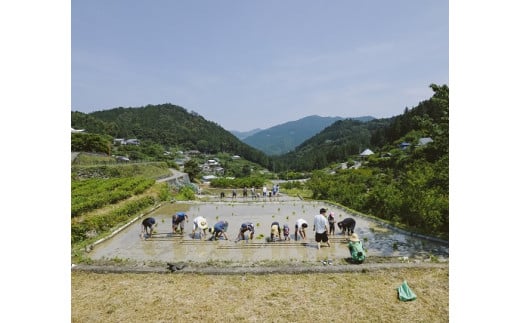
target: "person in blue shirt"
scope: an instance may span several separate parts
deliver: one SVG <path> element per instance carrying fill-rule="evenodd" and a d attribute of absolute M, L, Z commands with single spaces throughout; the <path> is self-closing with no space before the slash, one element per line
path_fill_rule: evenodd
<path fill-rule="evenodd" d="M 213 235 L 208 239 L 209 241 L 216 240 L 220 239 L 222 236 L 227 240 L 229 240 L 226 233 L 229 225 L 227 221 L 219 221 L 213 226 L 214 227 L 209 229 L 209 232 Z"/>
<path fill-rule="evenodd" d="M 158 225 L 157 224 L 156 220 L 152 217 L 148 217 L 143 220 L 141 226 L 142 227 L 141 230 L 140 237 L 142 238 L 144 237 L 147 238 L 152 236 L 154 228 Z"/>
<path fill-rule="evenodd" d="M 246 222 L 241 225 L 236 241 L 235 239 L 235 243 L 236 242 L 240 240 L 245 240 L 245 232 L 250 231 L 249 240 L 252 240 L 254 236 L 254 228 L 253 223 L 249 222 Z"/>
<path fill-rule="evenodd" d="M 188 215 L 184 212 L 178 212 L 172 216 L 172 232 L 175 233 L 180 229 L 180 233 L 183 234 L 184 232 L 184 224 L 188 222 Z"/>

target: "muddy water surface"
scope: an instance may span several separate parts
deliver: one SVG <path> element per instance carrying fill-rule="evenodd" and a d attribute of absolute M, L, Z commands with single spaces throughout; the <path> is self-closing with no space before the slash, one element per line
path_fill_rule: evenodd
<path fill-rule="evenodd" d="M 110 239 L 98 244 L 90 254 L 91 259 L 128 259 L 140 261 L 189 262 L 206 262 L 212 260 L 239 262 L 247 263 L 251 262 L 276 260 L 315 261 L 326 259 L 339 260 L 350 256 L 345 239 L 337 227 L 335 235 L 329 236 L 331 245 L 330 249 L 322 243 L 322 248 L 318 250 L 312 229 L 313 219 L 321 207 L 325 207 L 336 214 L 336 221 L 340 221 L 346 217 L 353 217 L 356 221 L 355 231 L 363 242 L 369 256 L 405 256 L 411 258 L 424 258 L 434 255 L 440 259 L 449 257 L 448 244 L 415 237 L 382 225 L 375 221 L 364 217 L 348 214 L 345 210 L 318 202 L 309 202 L 286 198 L 276 201 L 248 200 L 209 202 L 195 202 L 187 203 L 189 220 L 185 225 L 185 234 L 172 234 L 170 205 L 165 205 L 145 216 L 153 216 L 158 222 L 156 233 L 147 239 L 140 239 L 141 219 Z M 198 233 L 192 238 L 193 219 L 200 215 L 206 217 L 210 226 L 221 220 L 226 220 L 230 223 L 227 234 L 230 240 L 209 241 L 200 238 Z M 271 224 L 275 221 L 289 225 L 291 241 L 268 242 Z M 251 222 L 256 226 L 254 239 L 235 242 L 242 222 Z M 294 225 L 298 218 L 303 218 L 309 223 L 306 240 L 294 240 Z"/>

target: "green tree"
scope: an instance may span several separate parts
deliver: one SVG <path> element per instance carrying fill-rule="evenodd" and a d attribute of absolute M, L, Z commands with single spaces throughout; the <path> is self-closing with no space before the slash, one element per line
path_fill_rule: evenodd
<path fill-rule="evenodd" d="M 110 156 L 111 148 L 111 137 L 97 134 L 83 133 L 73 133 L 71 139 L 71 151 L 82 152 L 93 152 L 104 153 Z"/>
<path fill-rule="evenodd" d="M 188 174 L 190 179 L 190 181 L 194 181 L 196 177 L 197 178 L 201 171 L 198 164 L 195 160 L 191 159 L 184 164 L 184 172 Z"/>

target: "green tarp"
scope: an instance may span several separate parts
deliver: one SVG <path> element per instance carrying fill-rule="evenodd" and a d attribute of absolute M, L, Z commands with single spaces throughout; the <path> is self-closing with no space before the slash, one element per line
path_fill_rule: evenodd
<path fill-rule="evenodd" d="M 416 299 L 417 297 L 414 293 L 409 287 L 406 281 L 406 280 L 396 289 L 398 290 L 398 294 L 399 300 L 404 301 L 411 301 Z"/>

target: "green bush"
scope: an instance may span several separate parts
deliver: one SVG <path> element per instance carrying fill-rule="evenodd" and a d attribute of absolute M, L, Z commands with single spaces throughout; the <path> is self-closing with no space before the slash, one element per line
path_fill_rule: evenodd
<path fill-rule="evenodd" d="M 168 201 L 172 199 L 173 195 L 167 183 L 163 183 L 159 184 L 159 199 L 162 201 Z"/>
<path fill-rule="evenodd" d="M 181 187 L 178 194 L 174 197 L 178 200 L 194 200 L 195 198 L 195 191 L 192 186 L 187 185 L 182 187 Z"/>
<path fill-rule="evenodd" d="M 93 216 L 81 222 L 72 223 L 71 228 L 71 239 L 73 244 L 83 241 L 89 238 L 89 231 L 93 236 L 97 236 L 110 230 L 118 225 L 127 221 L 132 217 L 135 216 L 146 208 L 155 205 L 155 198 L 148 196 L 130 202 L 119 208 L 115 209 L 103 214 Z"/>

